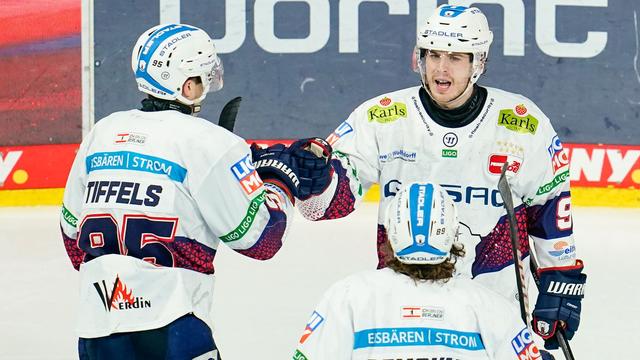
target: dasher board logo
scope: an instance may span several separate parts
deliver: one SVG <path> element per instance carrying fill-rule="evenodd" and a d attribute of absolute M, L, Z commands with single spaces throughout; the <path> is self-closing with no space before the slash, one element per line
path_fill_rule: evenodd
<path fill-rule="evenodd" d="M 401 308 L 402 318 L 407 319 L 424 319 L 439 320 L 443 320 L 444 316 L 444 309 L 439 307 L 413 306 L 405 306 Z"/>
<path fill-rule="evenodd" d="M 379 105 L 377 104 L 371 107 L 367 111 L 367 116 L 369 123 L 374 121 L 382 124 L 394 122 L 402 117 L 407 118 L 407 111 L 406 104 L 399 102 L 392 102 L 390 98 L 385 97 L 379 101 Z"/>
<path fill-rule="evenodd" d="M 522 165 L 523 158 L 508 154 L 491 154 L 489 158 L 488 170 L 490 174 L 501 175 L 503 165 L 507 162 L 507 173 L 514 174 L 518 173 Z"/>
<path fill-rule="evenodd" d="M 129 289 L 121 279 L 117 275 L 113 284 L 110 289 L 105 280 L 93 283 L 94 286 L 107 312 L 123 310 L 129 310 L 147 308 L 151 307 L 151 301 L 143 298 L 134 296 L 133 289 Z"/>
<path fill-rule="evenodd" d="M 522 103 L 513 109 L 506 109 L 500 110 L 497 126 L 502 126 L 514 132 L 525 134 L 529 133 L 535 135 L 539 123 L 538 119 L 528 113 L 528 110 Z"/>
<path fill-rule="evenodd" d="M 114 143 L 117 144 L 129 144 L 142 145 L 146 142 L 147 136 L 146 134 L 131 132 L 121 132 L 116 135 Z"/>

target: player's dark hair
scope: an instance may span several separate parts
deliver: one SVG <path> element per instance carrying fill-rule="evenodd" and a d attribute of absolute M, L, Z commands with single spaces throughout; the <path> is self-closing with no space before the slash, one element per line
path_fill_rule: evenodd
<path fill-rule="evenodd" d="M 406 264 L 401 262 L 393 255 L 393 251 L 388 240 L 383 247 L 386 258 L 386 266 L 398 273 L 406 275 L 413 279 L 415 282 L 430 281 L 446 283 L 449 279 L 453 277 L 457 260 L 465 255 L 464 245 L 459 243 L 453 244 L 450 253 L 450 257 L 446 259 L 443 263 L 435 265 L 426 264 L 422 265 L 418 264 Z"/>

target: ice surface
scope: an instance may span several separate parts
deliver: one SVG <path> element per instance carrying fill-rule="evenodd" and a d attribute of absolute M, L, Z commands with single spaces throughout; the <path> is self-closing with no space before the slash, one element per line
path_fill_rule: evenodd
<path fill-rule="evenodd" d="M 348 218 L 327 222 L 311 223 L 297 216 L 283 249 L 273 259 L 263 262 L 248 259 L 222 246 L 216 259 L 217 282 L 212 315 L 216 324 L 215 337 L 225 360 L 268 359 L 291 359 L 293 351 L 311 312 L 325 290 L 338 279 L 357 271 L 376 267 L 375 238 L 376 204 L 366 204 Z M 77 274 L 68 261 L 59 233 L 58 207 L 26 207 L 22 208 L 0 208 L 0 359 L 77 359 L 76 338 L 73 331 L 77 304 Z M 578 254 L 585 262 L 588 276 L 581 328 L 571 343 L 577 359 L 634 359 L 638 356 L 632 343 L 640 334 L 640 279 L 635 256 L 640 252 L 640 209 L 574 208 L 574 224 Z"/>

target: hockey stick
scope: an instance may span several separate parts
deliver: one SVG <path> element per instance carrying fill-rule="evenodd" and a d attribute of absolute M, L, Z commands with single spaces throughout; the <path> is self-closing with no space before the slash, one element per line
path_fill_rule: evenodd
<path fill-rule="evenodd" d="M 242 97 L 238 96 L 229 101 L 223 108 L 220 114 L 218 124 L 220 126 L 231 132 L 233 132 L 234 127 L 237 115 L 242 98 Z"/>
<path fill-rule="evenodd" d="M 507 214 L 507 219 L 509 223 L 509 230 L 511 243 L 513 250 L 513 254 L 520 305 L 521 315 L 527 326 L 529 326 L 528 315 L 528 304 L 526 282 L 524 279 L 524 268 L 520 250 L 519 249 L 519 240 L 517 227 L 517 223 L 513 201 L 511 188 L 506 178 L 506 171 L 509 164 L 505 162 L 503 166 L 500 178 L 498 184 L 498 189 L 503 200 L 503 204 Z M 574 360 L 575 358 L 566 337 L 563 329 L 559 327 L 555 334 L 557 340 L 567 360 Z M 537 273 L 538 265 L 533 253 L 530 252 L 530 265 L 536 286 L 539 288 L 540 284 L 539 278 Z"/>

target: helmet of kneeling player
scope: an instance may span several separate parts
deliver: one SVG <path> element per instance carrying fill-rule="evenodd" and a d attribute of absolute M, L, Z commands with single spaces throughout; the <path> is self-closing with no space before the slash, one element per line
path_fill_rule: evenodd
<path fill-rule="evenodd" d="M 452 247 L 457 241 L 459 225 L 457 212 L 454 202 L 443 188 L 435 184 L 414 182 L 402 188 L 391 201 L 387 209 L 385 225 L 389 242 L 396 258 L 401 262 L 407 264 L 440 264 L 449 258 Z"/>
<path fill-rule="evenodd" d="M 217 55 L 213 41 L 205 31 L 193 26 L 182 24 L 162 24 L 154 27 L 144 32 L 139 38 L 132 51 L 132 67 L 139 90 L 159 99 L 176 100 L 187 105 L 199 104 L 206 96 L 209 91 L 216 91 L 221 89 L 223 85 L 223 69 L 222 62 Z M 193 77 L 199 77 L 203 87 L 203 93 L 199 98 L 191 100 L 183 96 L 182 88 L 186 80 Z"/>
<path fill-rule="evenodd" d="M 468 8 L 463 6 L 441 5 L 435 11 L 418 30 L 415 53 L 415 57 L 421 77 L 425 82 L 426 67 L 425 54 L 430 50 L 458 53 L 472 53 L 472 70 L 469 82 L 470 87 L 483 74 L 491 43 L 493 39 L 493 33 L 489 28 L 487 18 L 479 9 L 474 7 Z"/>

